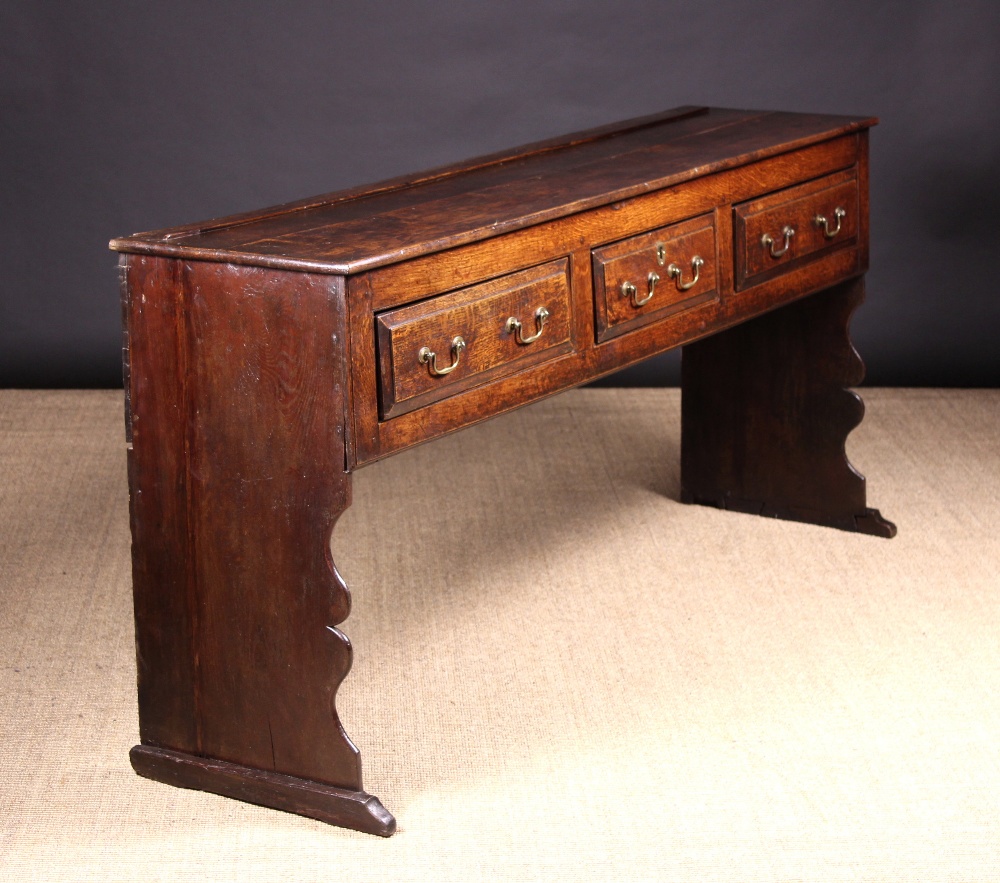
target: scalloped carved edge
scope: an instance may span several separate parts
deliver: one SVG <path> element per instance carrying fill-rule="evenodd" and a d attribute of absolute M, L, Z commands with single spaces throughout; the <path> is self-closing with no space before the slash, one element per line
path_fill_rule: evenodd
<path fill-rule="evenodd" d="M 390 833 L 384 812 L 362 789 L 360 754 L 337 715 L 336 696 L 352 666 L 353 646 L 336 626 L 350 615 L 350 594 L 333 561 L 329 542 L 337 522 L 352 500 L 344 447 L 346 370 L 342 352 L 329 343 L 347 339 L 344 281 L 331 277 L 137 257 L 126 260 L 125 308 L 127 315 L 132 447 L 129 452 L 139 698 L 140 745 L 132 752 L 136 771 L 151 778 L 212 791 L 376 833 Z"/>
<path fill-rule="evenodd" d="M 858 276 L 686 347 L 682 371 L 682 501 L 759 515 L 816 524 L 889 538 L 896 534 L 896 526 L 866 505 L 866 479 L 850 462 L 846 449 L 848 436 L 861 422 L 866 411 L 861 397 L 850 387 L 863 381 L 865 366 L 850 338 L 850 320 L 864 298 L 864 280 Z"/>
<path fill-rule="evenodd" d="M 330 579 L 329 583 L 331 600 L 330 611 L 331 623 L 326 626 L 326 632 L 333 637 L 340 649 L 334 661 L 328 686 L 329 693 L 328 706 L 335 733 L 339 735 L 341 742 L 355 757 L 357 776 L 357 783 L 360 787 L 362 781 L 360 752 L 342 724 L 336 705 L 337 694 L 353 665 L 353 647 L 349 638 L 338 626 L 348 618 L 351 606 L 351 595 L 350 590 L 337 568 L 332 556 L 331 543 L 333 531 L 339 518 L 339 513 L 333 519 L 325 535 L 324 556 Z"/>
<path fill-rule="evenodd" d="M 845 385 L 844 391 L 856 401 L 856 419 L 846 430 L 841 448 L 846 467 L 864 483 L 865 478 L 850 461 L 846 448 L 849 436 L 861 423 L 867 409 L 861 396 L 855 391 L 846 387 L 857 386 L 863 382 L 866 372 L 865 364 L 851 337 L 851 326 L 854 315 L 865 299 L 864 278 L 860 278 L 851 285 L 849 297 L 844 299 L 845 307 L 843 322 L 844 341 L 848 350 L 848 363 L 843 381 Z M 879 537 L 892 538 L 897 535 L 897 526 L 883 517 L 877 509 L 866 507 L 864 511 L 854 516 L 853 526 L 844 529 Z"/>

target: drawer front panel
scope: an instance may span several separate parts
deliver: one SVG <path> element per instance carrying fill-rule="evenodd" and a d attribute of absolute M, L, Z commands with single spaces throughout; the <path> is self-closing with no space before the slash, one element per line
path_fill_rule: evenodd
<path fill-rule="evenodd" d="M 571 309 L 568 257 L 376 315 L 381 418 L 389 418 L 572 350 L 570 313 Z"/>
<path fill-rule="evenodd" d="M 857 177 L 853 170 L 783 191 L 734 207 L 734 227 L 736 270 L 736 285 L 739 289 L 771 277 L 831 250 L 856 243 L 859 229 L 859 198 Z"/>
<path fill-rule="evenodd" d="M 703 216 L 592 250 L 597 341 L 602 341 L 633 329 L 665 318 L 717 298 L 716 265 L 717 260 L 716 235 L 713 215 Z"/>

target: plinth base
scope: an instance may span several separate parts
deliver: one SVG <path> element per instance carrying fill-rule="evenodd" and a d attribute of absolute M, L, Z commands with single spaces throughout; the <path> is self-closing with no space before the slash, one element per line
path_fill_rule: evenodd
<path fill-rule="evenodd" d="M 139 775 L 175 786 L 211 792 L 250 803 L 271 807 L 305 816 L 335 825 L 385 837 L 392 835 L 396 828 L 396 821 L 377 798 L 365 792 L 339 788 L 309 780 L 145 745 L 136 745 L 130 752 L 131 765 Z"/>

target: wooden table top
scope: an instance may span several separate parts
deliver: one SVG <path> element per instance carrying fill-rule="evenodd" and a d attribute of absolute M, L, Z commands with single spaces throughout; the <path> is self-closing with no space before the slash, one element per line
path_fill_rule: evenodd
<path fill-rule="evenodd" d="M 572 134 L 425 172 L 224 218 L 114 239 L 109 246 L 116 251 L 338 274 L 359 272 L 480 240 L 678 184 L 696 177 L 741 165 L 874 125 L 874 118 L 681 106 L 666 112 Z"/>

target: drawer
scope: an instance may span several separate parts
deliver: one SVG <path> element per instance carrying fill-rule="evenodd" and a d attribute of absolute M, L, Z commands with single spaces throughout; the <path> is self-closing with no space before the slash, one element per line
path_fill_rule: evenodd
<path fill-rule="evenodd" d="M 740 289 L 764 280 L 838 248 L 856 244 L 859 230 L 859 189 L 855 170 L 844 172 L 772 194 L 734 207 L 734 227 L 736 274 L 736 288 Z"/>
<path fill-rule="evenodd" d="M 716 283 L 716 235 L 713 215 L 707 214 L 681 223 L 661 228 L 592 250 L 595 305 L 596 335 L 599 342 L 644 325 L 664 319 L 717 298 Z"/>
<path fill-rule="evenodd" d="M 563 258 L 376 315 L 380 408 L 381 419 L 395 416 L 571 351 L 569 258 Z"/>

